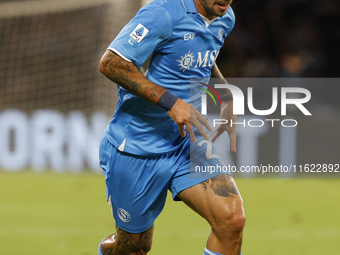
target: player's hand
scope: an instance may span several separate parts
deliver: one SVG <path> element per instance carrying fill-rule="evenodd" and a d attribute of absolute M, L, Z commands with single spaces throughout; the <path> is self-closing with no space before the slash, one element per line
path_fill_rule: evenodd
<path fill-rule="evenodd" d="M 229 135 L 230 143 L 230 151 L 232 152 L 236 152 L 236 125 L 230 125 L 231 119 L 234 124 L 236 121 L 236 115 L 233 115 L 233 102 L 231 101 L 227 103 L 223 103 L 221 107 L 221 111 L 220 115 L 222 120 L 223 119 L 228 120 L 228 124 L 220 124 L 215 130 L 212 137 L 212 142 L 216 142 L 215 141 L 223 132 L 227 131 Z"/>
<path fill-rule="evenodd" d="M 197 140 L 194 134 L 193 129 L 191 125 L 195 126 L 203 137 L 208 141 L 209 137 L 203 126 L 204 125 L 211 133 L 212 129 L 208 123 L 207 119 L 203 116 L 191 105 L 180 99 L 178 99 L 170 111 L 167 112 L 169 115 L 179 127 L 179 130 L 182 137 L 186 136 L 184 125 L 185 126 L 189 134 L 191 141 L 195 143 Z"/>

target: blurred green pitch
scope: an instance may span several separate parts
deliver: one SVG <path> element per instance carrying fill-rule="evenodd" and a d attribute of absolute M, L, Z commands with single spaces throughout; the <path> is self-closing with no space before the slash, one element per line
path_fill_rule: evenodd
<path fill-rule="evenodd" d="M 14 174 L 5 173 L 0 171 L 0 254 L 13 255 L 53 255 L 57 254 L 84 255 L 96 255 L 99 242 L 114 231 L 114 223 L 105 200 L 105 186 L 103 177 L 92 173 L 72 174 L 57 174 L 49 172 L 35 174 L 28 171 Z M 306 254 L 310 255 L 339 254 L 340 248 L 340 201 L 339 197 L 340 185 L 340 179 L 236 179 L 237 183 L 245 201 L 247 220 L 244 236 L 243 255 L 254 255 L 299 255 Z M 197 254 L 202 255 L 206 240 L 210 231 L 207 223 L 184 205 L 179 202 L 173 202 L 169 196 L 165 209 L 156 222 L 153 249 L 149 255 L 192 255 Z"/>

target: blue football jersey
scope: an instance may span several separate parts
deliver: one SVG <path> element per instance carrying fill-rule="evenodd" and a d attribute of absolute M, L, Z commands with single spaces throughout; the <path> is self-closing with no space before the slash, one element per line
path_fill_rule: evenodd
<path fill-rule="evenodd" d="M 141 68 L 143 64 L 148 63 L 147 78 L 151 81 L 165 88 L 176 96 L 189 103 L 194 104 L 196 108 L 200 107 L 201 90 L 197 90 L 197 96 L 190 95 L 190 80 L 197 79 L 208 82 L 212 68 L 225 39 L 234 26 L 235 17 L 231 6 L 223 17 L 218 17 L 210 24 L 205 22 L 203 18 L 197 11 L 193 0 L 155 0 L 139 10 L 135 16 L 120 32 L 108 48 L 126 60 L 134 63 L 137 67 Z M 117 107 L 111 122 L 105 132 L 108 139 L 115 147 L 122 151 L 137 155 L 158 155 L 173 151 L 180 146 L 183 141 L 178 127 L 163 108 L 154 105 L 132 94 L 119 86 Z"/>

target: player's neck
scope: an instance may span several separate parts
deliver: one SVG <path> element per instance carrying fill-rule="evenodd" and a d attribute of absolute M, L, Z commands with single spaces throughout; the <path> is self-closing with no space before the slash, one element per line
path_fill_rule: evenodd
<path fill-rule="evenodd" d="M 202 5 L 200 1 L 198 0 L 194 0 L 195 5 L 198 13 L 202 15 L 208 19 L 211 20 L 216 19 L 214 18 L 218 17 L 211 14 L 208 13 Z"/>

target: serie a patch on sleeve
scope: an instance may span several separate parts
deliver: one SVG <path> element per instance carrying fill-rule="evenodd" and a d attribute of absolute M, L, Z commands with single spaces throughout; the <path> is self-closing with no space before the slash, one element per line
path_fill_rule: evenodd
<path fill-rule="evenodd" d="M 138 43 L 140 43 L 147 34 L 150 31 L 140 23 L 139 23 L 130 35 L 130 37 Z"/>

